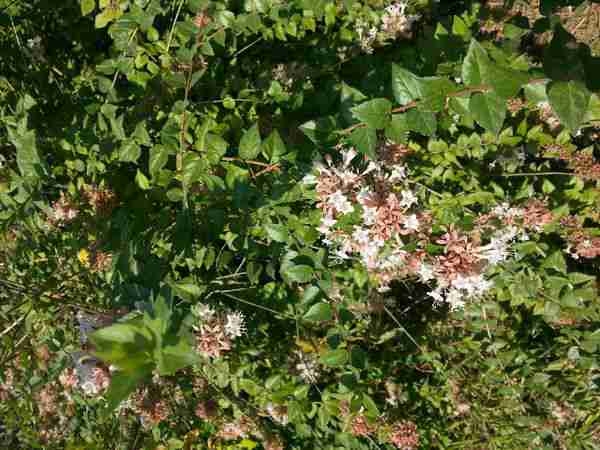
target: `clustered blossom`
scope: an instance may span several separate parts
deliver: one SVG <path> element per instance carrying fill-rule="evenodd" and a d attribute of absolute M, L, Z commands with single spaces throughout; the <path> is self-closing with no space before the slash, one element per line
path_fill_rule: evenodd
<path fill-rule="evenodd" d="M 207 305 L 203 304 L 197 304 L 193 309 L 193 313 L 198 320 L 198 325 L 194 327 L 196 340 L 196 348 L 199 353 L 207 357 L 214 358 L 218 358 L 231 349 L 235 339 L 241 337 L 246 331 L 244 315 L 240 312 L 218 313 Z"/>
<path fill-rule="evenodd" d="M 561 124 L 560 120 L 556 114 L 553 110 L 551 106 L 548 101 L 544 101 L 537 104 L 539 116 L 541 121 L 547 125 L 551 131 L 555 131 L 560 128 Z"/>
<path fill-rule="evenodd" d="M 152 385 L 143 387 L 136 390 L 130 397 L 126 405 L 130 409 L 137 415 L 143 427 L 149 429 L 165 420 L 171 415 L 172 411 L 169 404 L 159 393 L 157 386 Z"/>
<path fill-rule="evenodd" d="M 393 425 L 390 437 L 391 443 L 401 450 L 415 450 L 419 445 L 420 439 L 416 424 L 411 421 L 401 421 Z"/>
<path fill-rule="evenodd" d="M 385 292 L 392 281 L 413 276 L 425 283 L 437 283 L 429 295 L 437 301 L 446 301 L 453 308 L 461 308 L 467 299 L 483 296 L 493 285 L 485 276 L 489 269 L 513 256 L 510 247 L 514 240 L 527 238 L 523 229 L 537 229 L 554 219 L 541 202 L 532 201 L 521 209 L 507 207 L 478 218 L 478 228 L 466 233 L 450 225 L 441 236 L 432 233 L 433 214 L 423 207 L 408 178 L 409 171 L 404 161 L 411 151 L 406 146 L 385 142 L 378 150 L 379 160 L 367 162 L 365 170 L 355 170 L 352 164 L 357 155 L 355 149 L 341 150 L 342 162 L 338 165 L 333 164 L 331 157 L 326 157 L 326 164 L 316 162 L 313 175 L 305 178 L 305 183 L 314 184 L 317 197 L 317 206 L 324 212 L 319 229 L 326 245 L 331 247 L 333 255 L 342 260 L 359 259 L 377 282 L 379 292 Z M 359 223 L 348 225 L 347 220 L 339 221 L 350 213 L 360 217 Z M 442 247 L 442 253 L 432 255 L 425 251 L 430 244 Z M 414 248 L 406 250 L 408 244 Z"/>
<path fill-rule="evenodd" d="M 256 427 L 254 427 L 252 422 L 247 416 L 243 416 L 235 422 L 228 422 L 222 425 L 222 426 L 218 433 L 218 437 L 224 440 L 234 440 L 242 438 L 246 438 Z"/>
<path fill-rule="evenodd" d="M 292 88 L 296 80 L 300 80 L 304 81 L 309 79 L 307 76 L 307 66 L 296 62 L 285 64 L 281 63 L 274 66 L 272 70 L 272 74 L 273 80 L 277 81 L 285 91 L 289 92 Z"/>
<path fill-rule="evenodd" d="M 214 400 L 210 399 L 208 400 L 199 402 L 196 407 L 195 412 L 196 416 L 204 420 L 209 420 L 215 417 L 217 413 L 217 404 Z"/>
<path fill-rule="evenodd" d="M 319 367 L 317 361 L 309 354 L 298 350 L 295 354 L 298 360 L 295 366 L 295 368 L 299 375 L 305 382 L 310 383 L 316 383 L 320 375 Z"/>
<path fill-rule="evenodd" d="M 559 159 L 567 162 L 569 168 L 579 177 L 588 180 L 600 180 L 600 163 L 596 162 L 593 155 L 589 153 L 569 151 L 567 148 L 560 146 L 551 146 L 553 147 L 546 149 L 550 151 L 557 151 Z"/>
<path fill-rule="evenodd" d="M 600 256 L 600 236 L 593 236 L 590 231 L 582 226 L 575 216 L 569 216 L 560 220 L 564 230 L 564 237 L 568 244 L 566 251 L 569 255 L 575 259 L 584 258 L 588 259 Z"/>
<path fill-rule="evenodd" d="M 83 196 L 92 208 L 94 214 L 98 217 L 109 217 L 114 209 L 119 204 L 115 193 L 109 189 L 101 189 L 88 186 L 83 192 Z"/>
<path fill-rule="evenodd" d="M 77 205 L 65 196 L 62 192 L 60 198 L 53 203 L 51 209 L 49 216 L 49 222 L 55 226 L 63 226 L 73 221 L 80 214 Z"/>
<path fill-rule="evenodd" d="M 274 405 L 270 402 L 265 408 L 268 414 L 273 420 L 281 425 L 287 425 L 289 421 L 287 406 L 283 405 Z"/>
<path fill-rule="evenodd" d="M 399 1 L 391 4 L 384 9 L 380 22 L 377 26 L 367 23 L 363 20 L 359 19 L 355 24 L 360 49 L 365 53 L 372 54 L 374 50 L 374 45 L 379 38 L 382 41 L 391 40 L 399 38 L 409 38 L 411 35 L 412 26 L 421 17 L 418 15 L 407 14 L 408 3 L 405 1 Z"/>
<path fill-rule="evenodd" d="M 362 414 L 358 414 L 352 419 L 351 426 L 351 431 L 353 435 L 358 437 L 370 435 L 376 431 L 376 427 L 370 424 L 367 418 Z"/>
<path fill-rule="evenodd" d="M 385 12 L 381 19 L 381 31 L 391 38 L 404 37 L 410 37 L 410 33 L 413 23 L 417 21 L 420 17 L 419 15 L 411 15 L 406 12 L 408 5 L 406 1 L 400 1 L 392 4 L 385 8 Z"/>

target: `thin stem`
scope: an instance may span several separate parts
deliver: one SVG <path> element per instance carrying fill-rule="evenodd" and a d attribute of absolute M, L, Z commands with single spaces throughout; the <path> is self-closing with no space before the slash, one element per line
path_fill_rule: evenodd
<path fill-rule="evenodd" d="M 566 176 L 576 176 L 576 174 L 567 172 L 525 172 L 525 173 L 503 174 L 495 175 L 495 176 L 508 178 L 509 177 L 515 177 L 536 176 L 559 175 Z"/>
<path fill-rule="evenodd" d="M 422 347 L 416 342 L 416 341 L 408 332 L 396 318 L 393 314 L 387 307 L 388 306 L 384 306 L 384 309 L 386 312 L 401 330 L 415 345 L 422 353 L 423 351 Z"/>
<path fill-rule="evenodd" d="M 264 306 L 260 305 L 254 303 L 240 298 L 236 296 L 234 296 L 225 292 L 221 294 L 239 302 L 270 312 L 275 314 L 292 320 L 296 320 L 296 317 L 291 316 L 288 314 L 281 312 L 275 310 Z"/>

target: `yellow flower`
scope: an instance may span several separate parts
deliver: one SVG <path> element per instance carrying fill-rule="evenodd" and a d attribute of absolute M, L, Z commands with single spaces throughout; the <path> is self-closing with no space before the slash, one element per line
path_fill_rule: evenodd
<path fill-rule="evenodd" d="M 87 266 L 89 266 L 90 262 L 90 256 L 89 252 L 85 249 L 81 249 L 78 253 L 78 259 L 82 265 Z"/>

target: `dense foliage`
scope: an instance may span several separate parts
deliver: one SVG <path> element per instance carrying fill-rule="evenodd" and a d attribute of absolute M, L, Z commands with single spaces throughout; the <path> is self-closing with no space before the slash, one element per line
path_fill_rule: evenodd
<path fill-rule="evenodd" d="M 600 165 L 597 161 L 600 111 L 596 25 L 600 8 L 595 2 L 380 0 L 67 0 L 62 2 L 0 1 L 0 321 L 0 444 L 1 448 L 134 449 L 595 449 L 600 448 L 600 307 L 597 286 L 600 251 Z"/>

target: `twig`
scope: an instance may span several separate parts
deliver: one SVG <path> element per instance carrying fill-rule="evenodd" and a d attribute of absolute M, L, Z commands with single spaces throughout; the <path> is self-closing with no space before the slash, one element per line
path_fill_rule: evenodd
<path fill-rule="evenodd" d="M 422 353 L 423 351 L 422 347 L 416 342 L 416 341 L 408 332 L 396 318 L 392 313 L 387 307 L 388 306 L 384 306 L 384 309 L 386 312 L 392 319 L 401 330 L 415 345 Z"/>
<path fill-rule="evenodd" d="M 525 173 L 503 174 L 494 175 L 494 176 L 507 178 L 510 177 L 514 177 L 535 176 L 559 175 L 568 176 L 576 176 L 576 173 L 560 172 L 527 172 Z"/>

